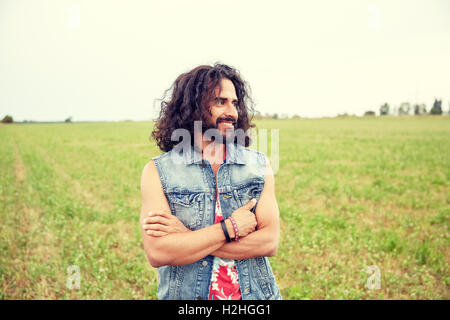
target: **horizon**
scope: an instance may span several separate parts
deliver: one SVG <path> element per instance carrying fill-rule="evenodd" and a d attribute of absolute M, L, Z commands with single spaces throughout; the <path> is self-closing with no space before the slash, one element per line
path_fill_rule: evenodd
<path fill-rule="evenodd" d="M 411 113 L 402 115 L 396 114 L 380 115 L 379 113 L 374 115 L 365 115 L 347 114 L 343 114 L 331 116 L 304 117 L 297 115 L 286 117 L 282 117 L 274 118 L 270 116 L 263 116 L 259 119 L 256 115 L 252 121 L 271 120 L 277 121 L 286 120 L 313 120 L 330 119 L 361 118 L 366 119 L 383 118 L 424 118 L 429 117 L 433 118 L 446 117 L 450 116 L 450 110 L 446 111 L 444 109 L 442 114 L 438 115 L 429 114 L 429 113 L 417 115 Z M 37 124 L 78 123 L 101 123 L 136 122 L 154 122 L 158 121 L 154 119 L 144 120 L 121 119 L 115 120 L 72 120 L 68 122 L 64 120 L 42 120 L 24 119 L 26 120 L 16 121 L 14 119 L 13 123 L 20 124 L 31 124 L 35 123 Z M 0 125 L 5 124 L 13 124 L 11 123 L 4 123 L 0 122 Z M 10 116 L 9 114 L 4 116 Z"/>

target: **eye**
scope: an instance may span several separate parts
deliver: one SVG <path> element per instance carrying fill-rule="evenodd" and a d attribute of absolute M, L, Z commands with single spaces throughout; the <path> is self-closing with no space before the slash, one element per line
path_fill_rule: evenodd
<path fill-rule="evenodd" d="M 216 103 L 220 105 L 224 104 L 224 99 L 220 98 L 216 98 Z"/>
<path fill-rule="evenodd" d="M 238 101 L 233 101 L 233 105 L 236 107 L 238 107 L 239 104 Z"/>

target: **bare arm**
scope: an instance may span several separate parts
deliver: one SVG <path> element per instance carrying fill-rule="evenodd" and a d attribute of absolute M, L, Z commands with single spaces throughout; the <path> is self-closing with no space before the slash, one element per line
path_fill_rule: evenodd
<path fill-rule="evenodd" d="M 208 255 L 222 246 L 226 241 L 224 234 L 219 223 L 196 231 L 171 233 L 165 236 L 155 236 L 147 234 L 141 227 L 144 248 L 148 260 L 153 267 L 158 267 L 164 265 L 183 265 L 195 262 Z M 163 192 L 158 173 L 152 160 L 144 167 L 141 178 L 141 186 L 142 204 L 140 216 L 140 222 L 141 226 L 149 211 L 161 211 L 170 212 L 170 208 L 167 200 Z"/>
<path fill-rule="evenodd" d="M 211 254 L 222 258 L 237 259 L 246 259 L 263 256 L 274 256 L 278 248 L 279 238 L 279 210 L 275 194 L 275 185 L 273 172 L 268 159 L 266 157 L 266 174 L 265 185 L 255 211 L 257 221 L 258 225 L 258 229 L 240 240 L 240 242 L 236 242 L 226 243 Z"/>
<path fill-rule="evenodd" d="M 170 212 L 170 208 L 167 199 L 164 194 L 156 167 L 152 160 L 144 168 L 141 179 L 141 184 L 142 204 L 140 218 L 141 230 L 143 238 L 144 249 L 151 266 L 158 267 L 164 265 L 183 265 L 192 263 L 203 258 L 219 248 L 227 241 L 220 224 L 216 224 L 194 231 L 188 229 L 174 216 Z M 240 229 L 240 233 L 245 236 L 254 230 L 256 225 L 256 218 L 250 210 L 256 202 L 252 202 L 234 211 L 233 216 Z M 233 235 L 233 228 L 229 220 L 225 222 L 230 235 Z M 149 211 L 153 212 L 153 216 L 148 216 Z"/>

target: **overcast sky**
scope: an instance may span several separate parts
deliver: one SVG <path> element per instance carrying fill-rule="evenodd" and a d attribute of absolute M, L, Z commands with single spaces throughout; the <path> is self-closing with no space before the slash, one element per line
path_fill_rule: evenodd
<path fill-rule="evenodd" d="M 360 115 L 367 110 L 377 111 L 384 101 L 396 106 L 404 101 L 425 103 L 429 109 L 435 97 L 442 99 L 445 112 L 450 107 L 450 0 L 400 1 L 396 0 L 284 1 L 199 0 L 187 1 L 128 1 L 0 0 L 0 118 L 9 113 L 16 120 L 63 120 L 71 115 L 74 121 L 89 120 L 149 120 L 155 115 L 154 100 L 162 95 L 179 74 L 202 64 L 211 64 L 217 61 L 236 67 L 250 84 L 258 111 L 309 117 L 332 116 L 346 112 Z"/>

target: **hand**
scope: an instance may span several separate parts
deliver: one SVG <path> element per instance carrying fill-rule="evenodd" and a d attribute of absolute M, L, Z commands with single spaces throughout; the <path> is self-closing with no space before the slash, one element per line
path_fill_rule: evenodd
<path fill-rule="evenodd" d="M 172 214 L 168 212 L 159 211 L 157 212 L 149 212 L 148 217 L 143 219 L 142 229 L 150 236 L 158 237 L 167 235 L 173 233 L 192 231 L 186 227 L 177 217 Z"/>
<path fill-rule="evenodd" d="M 256 217 L 254 213 L 250 211 L 256 204 L 256 199 L 251 199 L 248 203 L 234 211 L 231 216 L 233 217 L 236 222 L 239 234 L 239 237 L 243 237 L 254 231 L 257 223 Z M 234 236 L 234 231 L 233 234 Z"/>

